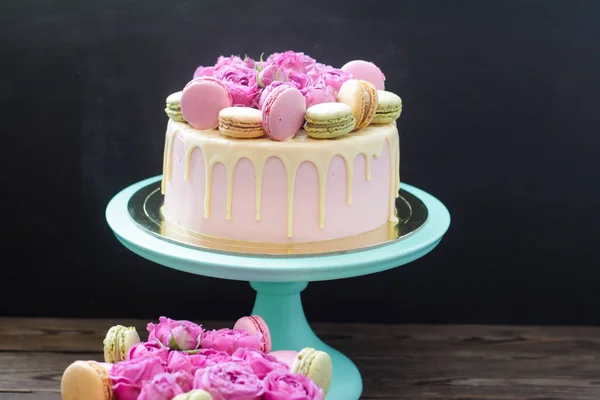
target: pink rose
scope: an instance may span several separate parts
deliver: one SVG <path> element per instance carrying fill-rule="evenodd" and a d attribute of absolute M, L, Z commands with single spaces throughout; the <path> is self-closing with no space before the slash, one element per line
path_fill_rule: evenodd
<path fill-rule="evenodd" d="M 194 376 L 191 372 L 185 371 L 178 371 L 171 374 L 175 379 L 176 382 L 183 391 L 185 393 L 191 391 L 193 387 Z"/>
<path fill-rule="evenodd" d="M 161 358 L 152 354 L 131 360 L 126 360 L 115 364 L 109 373 L 113 383 L 113 388 L 115 395 L 120 400 L 136 400 L 141 390 L 142 385 L 147 381 L 151 380 L 155 375 L 166 372 L 166 368 Z"/>
<path fill-rule="evenodd" d="M 273 82 L 262 90 L 258 104 L 258 108 L 262 110 L 262 108 L 267 97 L 273 89 L 279 86 L 283 85 L 294 86 L 293 84 L 289 82 L 275 81 Z"/>
<path fill-rule="evenodd" d="M 127 355 L 127 360 L 131 360 L 151 355 L 161 358 L 164 363 L 166 363 L 169 352 L 168 350 L 161 346 L 156 342 L 142 342 L 133 346 L 129 351 Z"/>
<path fill-rule="evenodd" d="M 285 70 L 289 70 L 300 73 L 305 74 L 316 62 L 314 59 L 308 56 L 301 52 L 287 51 L 283 53 L 274 53 L 269 56 L 267 60 L 268 63 L 272 63 Z"/>
<path fill-rule="evenodd" d="M 233 56 L 226 57 L 220 56 L 214 66 L 198 66 L 194 73 L 193 78 L 204 76 L 214 76 L 216 72 L 220 69 L 225 66 L 231 66 L 236 67 L 241 66 L 249 68 L 254 68 L 254 60 L 247 58 L 243 60 L 240 57 L 231 55 Z"/>
<path fill-rule="evenodd" d="M 258 75 L 258 82 L 261 87 L 267 87 L 272 83 L 276 81 L 283 81 L 284 75 L 283 71 L 277 66 L 273 64 L 265 65 Z"/>
<path fill-rule="evenodd" d="M 336 94 L 335 90 L 331 87 L 326 85 L 323 81 L 318 81 L 315 85 L 307 87 L 301 90 L 301 92 L 304 96 L 306 101 L 306 108 L 318 104 L 328 102 L 336 102 Z"/>
<path fill-rule="evenodd" d="M 264 389 L 262 381 L 254 374 L 250 366 L 240 362 L 229 362 L 210 367 L 203 371 L 198 371 L 195 376 L 194 381 L 194 389 L 201 389 L 205 390 L 211 394 L 215 400 L 245 400 L 258 399 L 263 393 Z"/>
<path fill-rule="evenodd" d="M 303 73 L 299 73 L 292 71 L 290 71 L 286 76 L 286 81 L 287 81 L 293 84 L 297 89 L 301 90 L 311 85 L 311 80 L 307 75 Z"/>
<path fill-rule="evenodd" d="M 172 350 L 193 350 L 199 348 L 203 330 L 202 326 L 193 323 L 189 321 L 182 320 L 178 321 L 161 316 L 159 319 L 160 323 L 157 325 L 150 323 L 146 326 L 149 333 L 148 342 L 156 341 L 161 343 L 165 346 Z"/>
<path fill-rule="evenodd" d="M 289 371 L 289 367 L 285 364 L 278 361 L 275 357 L 258 350 L 251 349 L 239 348 L 233 353 L 232 358 L 234 360 L 239 360 L 250 366 L 259 379 L 263 379 L 267 374 L 276 369 L 283 369 Z"/>
<path fill-rule="evenodd" d="M 193 75 L 193 79 L 200 77 L 209 76 L 213 76 L 213 74 L 216 69 L 214 66 L 205 67 L 203 66 L 199 66 L 195 71 Z"/>
<path fill-rule="evenodd" d="M 256 63 L 253 59 L 249 57 L 245 57 L 243 61 L 244 62 L 244 66 L 247 68 L 255 69 L 256 65 Z"/>
<path fill-rule="evenodd" d="M 231 360 L 231 356 L 225 352 L 212 349 L 201 349 L 195 354 L 189 354 L 182 352 L 174 351 L 170 352 L 167 364 L 167 369 L 172 372 L 181 371 L 187 371 L 193 374 L 199 369 L 203 369 L 220 363 L 228 362 Z"/>
<path fill-rule="evenodd" d="M 255 99 L 259 93 L 259 88 L 256 79 L 256 70 L 246 67 L 242 64 L 237 66 L 225 65 L 214 72 L 214 76 L 227 86 L 233 98 L 233 105 L 250 106 L 255 103 Z"/>
<path fill-rule="evenodd" d="M 245 62 L 238 56 L 232 55 L 228 57 L 221 56 L 219 57 L 218 58 L 214 68 L 218 69 L 224 66 L 241 66 L 245 65 Z"/>
<path fill-rule="evenodd" d="M 140 394 L 137 400 L 170 400 L 174 397 L 179 394 L 185 393 L 183 389 L 178 384 L 174 375 L 167 373 L 162 373 L 154 376 L 151 381 L 144 383 Z"/>
<path fill-rule="evenodd" d="M 318 62 L 310 66 L 306 72 L 310 79 L 314 82 L 320 77 L 321 73 L 324 69 L 331 68 L 333 68 L 329 66 Z"/>
<path fill-rule="evenodd" d="M 239 348 L 247 348 L 259 350 L 261 349 L 262 335 L 258 333 L 251 335 L 244 330 L 224 328 L 223 329 L 204 332 L 202 339 L 202 347 L 226 352 L 231 355 Z"/>
<path fill-rule="evenodd" d="M 285 70 L 273 64 L 267 66 L 258 74 L 258 81 L 262 87 L 266 87 L 275 82 L 280 81 L 292 84 L 294 86 L 299 89 L 302 89 L 311 84 L 311 80 L 308 75 L 290 70 Z"/>
<path fill-rule="evenodd" d="M 348 73 L 342 70 L 331 67 L 327 67 L 320 71 L 318 80 L 322 80 L 326 85 L 333 88 L 336 93 L 341 89 L 342 84 L 348 80 L 352 79 L 352 76 Z"/>
<path fill-rule="evenodd" d="M 300 374 L 295 374 L 288 371 L 277 369 L 268 374 L 263 381 L 265 388 L 263 396 L 263 400 L 323 400 L 324 396 L 322 390 L 311 380 L 305 376 Z"/>

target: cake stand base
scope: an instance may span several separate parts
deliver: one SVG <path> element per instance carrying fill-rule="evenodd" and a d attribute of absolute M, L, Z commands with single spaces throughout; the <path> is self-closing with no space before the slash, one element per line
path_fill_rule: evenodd
<path fill-rule="evenodd" d="M 351 242 L 356 246 L 338 248 L 331 250 L 319 248 L 312 252 L 310 247 L 294 246 L 290 249 L 268 248 L 248 253 L 249 248 L 223 247 L 221 242 L 188 242 L 189 237 L 175 238 L 165 235 L 165 227 L 155 218 L 162 203 L 159 188 L 161 177 L 157 176 L 134 184 L 118 193 L 107 206 L 106 215 L 108 223 L 120 242 L 133 252 L 151 261 L 167 267 L 198 275 L 249 282 L 257 293 L 252 313 L 262 316 L 270 327 L 274 350 L 300 350 L 306 346 L 329 352 L 333 362 L 333 380 L 326 400 L 359 400 L 362 390 L 362 380 L 358 370 L 352 361 L 320 340 L 311 329 L 304 314 L 300 294 L 310 282 L 349 278 L 381 272 L 404 265 L 424 256 L 436 247 L 448 229 L 450 222 L 450 216 L 445 206 L 433 196 L 415 187 L 402 183 L 401 195 L 406 204 L 400 207 L 410 213 L 401 215 L 403 223 L 395 237 L 382 243 Z"/>
<path fill-rule="evenodd" d="M 333 367 L 333 377 L 330 389 L 327 396 L 327 400 L 358 400 L 362 392 L 362 380 L 358 369 L 350 359 L 338 351 L 329 346 L 316 336 L 309 325 L 304 313 L 300 293 L 307 287 L 308 282 L 275 283 L 270 282 L 251 282 L 250 284 L 257 294 L 252 314 L 259 315 L 265 320 L 271 331 L 273 350 L 294 350 L 299 351 L 306 346 L 327 352 L 332 359 Z"/>

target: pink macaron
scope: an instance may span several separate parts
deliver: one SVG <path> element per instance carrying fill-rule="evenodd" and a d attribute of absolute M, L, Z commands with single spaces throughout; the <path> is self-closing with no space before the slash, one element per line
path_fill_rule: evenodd
<path fill-rule="evenodd" d="M 285 364 L 291 369 L 299 353 L 298 351 L 290 350 L 277 350 L 279 351 L 274 351 L 269 354 L 276 358 L 279 362 L 281 362 Z"/>
<path fill-rule="evenodd" d="M 211 77 L 200 77 L 192 80 L 183 89 L 180 102 L 181 112 L 187 122 L 194 127 L 201 130 L 217 128 L 219 123 L 218 118 L 219 113 L 222 109 L 232 106 L 233 101 L 232 96 L 227 87 L 221 82 L 215 78 Z"/>
<path fill-rule="evenodd" d="M 245 331 L 252 335 L 256 334 L 257 332 L 261 334 L 263 338 L 263 341 L 261 351 L 265 353 L 270 353 L 272 349 L 272 345 L 270 332 L 268 327 L 266 323 L 263 318 L 257 315 L 252 315 L 250 316 L 245 316 L 239 319 L 234 325 L 234 329 L 240 329 Z"/>
<path fill-rule="evenodd" d="M 382 71 L 372 62 L 361 60 L 355 60 L 347 63 L 340 69 L 352 75 L 356 79 L 366 81 L 374 85 L 377 90 L 384 90 L 385 86 L 384 83 L 385 77 Z"/>
<path fill-rule="evenodd" d="M 272 139 L 278 141 L 282 141 L 293 137 L 301 127 L 304 121 L 306 106 L 305 98 L 299 90 L 293 86 L 281 85 L 272 90 L 265 100 L 262 108 L 263 116 L 262 115 L 263 127 L 267 135 Z"/>

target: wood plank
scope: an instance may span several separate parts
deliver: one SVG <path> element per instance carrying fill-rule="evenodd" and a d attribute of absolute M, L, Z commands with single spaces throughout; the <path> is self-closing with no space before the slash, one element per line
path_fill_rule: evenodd
<path fill-rule="evenodd" d="M 10 393 L 6 393 L 0 392 L 0 400 L 61 400 L 60 393 L 52 392 L 32 392 Z"/>
<path fill-rule="evenodd" d="M 503 394 L 501 398 L 528 399 L 540 398 L 589 399 L 597 399 L 600 394 L 600 365 L 597 361 L 579 365 L 569 358 L 551 363 L 535 360 L 513 363 L 509 361 L 498 363 L 496 359 L 488 360 L 483 356 L 479 358 L 455 356 L 442 359 L 432 358 L 404 358 L 390 357 L 386 359 L 375 357 L 354 359 L 363 375 L 365 389 L 363 398 L 403 398 L 393 396 L 407 396 L 406 398 L 468 398 L 490 398 Z M 56 353 L 2 352 L 0 356 L 0 391 L 6 392 L 32 390 L 45 390 L 58 392 L 62 373 L 70 363 L 78 359 L 101 359 L 101 353 Z"/>
<path fill-rule="evenodd" d="M 346 324 L 314 324 L 315 331 L 330 344 L 350 356 L 356 363 L 363 375 L 364 385 L 363 399 L 457 399 L 480 400 L 491 399 L 528 400 L 543 399 L 596 400 L 600 397 L 600 328 L 582 327 L 523 327 L 406 325 L 400 326 Z M 144 337 L 146 321 L 132 320 L 27 319 L 0 318 L 0 399 L 29 400 L 61 398 L 58 393 L 62 372 L 72 362 L 79 359 L 102 360 L 102 340 L 107 329 L 117 323 L 136 326 Z M 208 329 L 231 326 L 231 322 L 216 322 L 206 323 Z"/>

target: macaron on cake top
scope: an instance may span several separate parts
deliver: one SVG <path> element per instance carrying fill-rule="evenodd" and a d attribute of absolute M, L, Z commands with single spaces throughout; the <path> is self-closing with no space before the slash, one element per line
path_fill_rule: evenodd
<path fill-rule="evenodd" d="M 208 392 L 204 390 L 200 389 L 194 389 L 186 393 L 180 394 L 174 397 L 173 400 L 213 400 L 213 399 L 212 395 Z"/>
<path fill-rule="evenodd" d="M 180 103 L 182 92 L 178 91 L 169 95 L 166 100 L 166 106 L 165 111 L 168 117 L 173 120 L 180 122 L 186 121 L 181 112 L 181 108 Z"/>
<path fill-rule="evenodd" d="M 180 102 L 182 115 L 188 123 L 197 129 L 201 130 L 214 129 L 218 127 L 219 123 L 218 115 L 222 109 L 232 106 L 233 102 L 233 98 L 226 85 L 218 79 L 211 77 L 198 77 L 189 82 L 183 89 Z"/>
<path fill-rule="evenodd" d="M 244 316 L 237 320 L 234 326 L 234 329 L 240 329 L 245 331 L 252 335 L 259 333 L 261 334 L 263 339 L 262 344 L 261 351 L 265 353 L 270 353 L 272 349 L 272 343 L 271 338 L 270 331 L 266 323 L 263 318 L 257 315 L 253 315 L 249 316 Z"/>
<path fill-rule="evenodd" d="M 109 374 L 112 364 L 99 363 L 95 361 L 83 361 L 79 360 L 74 362 L 67 367 L 64 372 L 61 379 L 61 394 L 62 400 L 115 400 L 112 388 L 113 384 Z"/>
<path fill-rule="evenodd" d="M 376 113 L 378 102 L 378 93 L 373 84 L 363 80 L 352 79 L 343 83 L 338 93 L 338 102 L 344 103 L 350 106 L 353 114 L 356 120 L 355 131 L 364 128 L 371 123 Z"/>
<path fill-rule="evenodd" d="M 372 62 L 361 60 L 354 60 L 345 64 L 341 69 L 354 77 L 355 79 L 364 80 L 374 85 L 377 90 L 385 90 L 385 77 L 382 71 Z"/>
<path fill-rule="evenodd" d="M 230 137 L 245 139 L 258 138 L 264 136 L 265 134 L 262 123 L 262 112 L 258 109 L 247 107 L 228 107 L 223 109 L 219 113 L 219 130 L 221 134 Z"/>
<path fill-rule="evenodd" d="M 295 87 L 286 85 L 281 85 L 272 90 L 264 101 L 262 112 L 262 120 L 264 129 L 267 135 L 272 139 L 278 141 L 283 141 L 293 137 L 300 129 L 304 121 L 306 106 L 306 101 L 300 90 Z"/>
<path fill-rule="evenodd" d="M 402 108 L 402 101 L 400 97 L 394 93 L 388 91 L 384 91 L 380 90 L 378 93 L 378 105 L 376 113 L 372 123 L 379 124 L 386 124 L 391 123 L 399 118 L 401 114 Z"/>
<path fill-rule="evenodd" d="M 323 139 L 335 138 L 346 134 L 352 131 L 356 125 L 356 120 L 352 112 L 352 108 L 348 104 L 333 102 L 327 102 L 314 105 L 310 107 L 306 110 L 305 118 L 306 122 L 304 128 L 308 135 L 314 138 Z"/>
<path fill-rule="evenodd" d="M 318 386 L 323 390 L 325 397 L 330 387 L 332 376 L 332 361 L 329 355 L 325 352 L 308 347 L 301 350 L 298 354 L 290 370 L 295 373 L 299 373 L 308 377 Z"/>
<path fill-rule="evenodd" d="M 104 340 L 103 339 L 104 353 L 104 359 L 106 363 L 114 363 L 125 360 L 130 349 L 136 344 L 140 343 L 140 338 L 135 328 L 136 327 L 126 327 L 121 325 L 117 325 L 112 327 L 108 330 Z"/>

